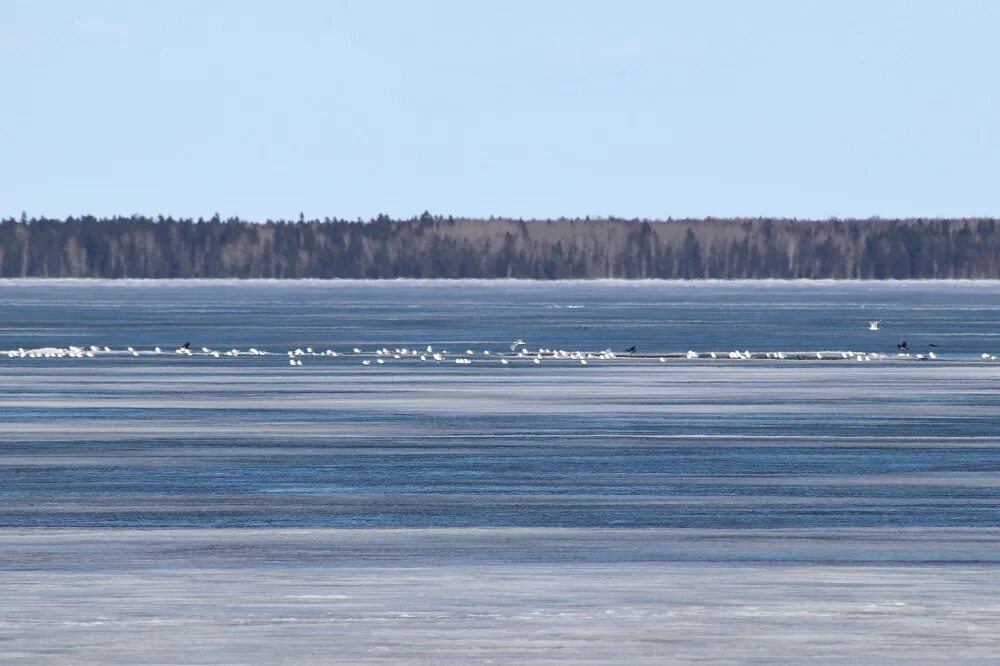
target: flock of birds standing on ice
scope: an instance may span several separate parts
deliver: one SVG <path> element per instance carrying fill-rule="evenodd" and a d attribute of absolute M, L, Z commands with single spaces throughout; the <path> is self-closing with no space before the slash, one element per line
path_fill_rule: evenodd
<path fill-rule="evenodd" d="M 325 358 L 342 357 L 358 359 L 362 366 L 383 365 L 393 360 L 417 360 L 424 363 L 452 363 L 465 366 L 479 360 L 508 365 L 512 362 L 540 364 L 544 361 L 574 361 L 582 365 L 595 361 L 626 359 L 666 362 L 673 359 L 788 360 L 844 360 L 867 361 L 895 359 L 934 360 L 938 358 L 936 352 L 912 353 L 906 340 L 897 344 L 897 353 L 839 351 L 783 352 L 752 352 L 748 350 L 723 352 L 641 353 L 634 345 L 618 353 L 609 348 L 599 351 L 572 351 L 544 348 L 530 350 L 522 338 L 509 344 L 509 351 L 498 351 L 468 349 L 463 352 L 452 352 L 429 345 L 423 348 L 381 348 L 366 350 L 356 347 L 349 351 L 340 352 L 330 349 L 318 351 L 311 347 L 298 348 L 284 352 L 273 352 L 255 348 L 218 350 L 205 347 L 193 349 L 188 341 L 172 351 L 158 347 L 142 350 L 131 347 L 114 350 L 107 346 L 93 346 L 46 347 L 0 351 L 9 358 L 93 358 L 99 356 L 157 357 L 165 355 L 219 358 L 287 356 L 289 367 L 303 366 L 303 358 Z M 874 332 L 880 331 L 880 320 L 870 320 L 868 330 Z M 997 355 L 982 353 L 980 359 L 988 361 L 997 360 Z"/>

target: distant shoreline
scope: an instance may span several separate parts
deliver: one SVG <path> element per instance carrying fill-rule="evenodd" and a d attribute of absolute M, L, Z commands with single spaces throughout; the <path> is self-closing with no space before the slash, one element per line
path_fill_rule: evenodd
<path fill-rule="evenodd" d="M 678 220 L 566 219 L 551 220 L 457 219 L 425 215 L 407 220 L 392 220 L 383 216 L 369 222 L 333 220 L 270 221 L 261 223 L 230 219 L 193 220 L 141 217 L 0 220 L 0 278 L 209 279 L 518 279 L 550 281 L 611 279 L 634 280 L 907 280 L 1000 279 L 1000 221 L 994 218 L 805 221 L 773 218 Z"/>
<path fill-rule="evenodd" d="M 959 286 L 1000 287 L 1000 278 L 904 279 L 851 279 L 809 278 L 787 279 L 763 278 L 733 279 L 632 279 L 610 278 L 576 279 L 482 278 L 221 278 L 133 278 L 47 277 L 0 278 L 0 287 L 43 285 L 162 285 L 318 285 L 360 285 L 411 286 L 439 284 L 444 285 L 494 286 L 597 285 L 638 286 L 685 286 L 696 287 L 723 286 L 789 287 L 836 286 L 943 286 L 948 285 Z"/>

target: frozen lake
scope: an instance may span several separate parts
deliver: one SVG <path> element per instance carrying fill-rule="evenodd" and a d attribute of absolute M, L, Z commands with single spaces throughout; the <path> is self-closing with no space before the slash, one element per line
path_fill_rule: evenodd
<path fill-rule="evenodd" d="M 77 345 L 272 349 L 274 358 L 101 357 L 92 359 L 0 358 L 0 661 L 7 663 L 488 662 L 844 662 L 986 660 L 1000 651 L 1000 605 L 996 580 L 1000 561 L 1000 363 L 982 362 L 980 353 L 1000 353 L 1000 283 L 751 283 L 129 283 L 0 281 L 0 349 Z M 326 357 L 288 368 L 286 349 L 421 346 L 503 350 L 516 337 L 534 346 L 574 349 L 850 349 L 893 354 L 899 340 L 940 357 L 924 363 L 639 363 L 627 365 L 426 365 L 392 362 L 377 367 Z M 880 332 L 867 331 L 868 319 L 882 319 Z"/>

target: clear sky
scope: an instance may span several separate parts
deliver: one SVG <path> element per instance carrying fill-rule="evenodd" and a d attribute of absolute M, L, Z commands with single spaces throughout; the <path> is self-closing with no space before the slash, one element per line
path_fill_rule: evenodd
<path fill-rule="evenodd" d="M 409 216 L 423 211 L 460 216 L 749 216 L 824 217 L 1000 215 L 1000 2 L 891 0 L 755 2 L 405 1 L 88 1 L 0 0 L 0 215 L 162 214 L 256 218 Z"/>

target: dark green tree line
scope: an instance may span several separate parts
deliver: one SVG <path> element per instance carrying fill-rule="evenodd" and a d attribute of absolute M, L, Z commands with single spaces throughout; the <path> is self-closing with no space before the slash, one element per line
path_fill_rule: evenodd
<path fill-rule="evenodd" d="M 494 278 L 579 279 L 599 278 L 724 279 L 775 278 L 892 279 L 1000 278 L 1000 248 L 996 219 L 883 219 L 807 221 L 782 219 L 670 220 L 577 219 L 535 220 L 442 218 L 425 213 L 412 219 L 392 220 L 382 215 L 370 221 L 310 220 L 253 222 L 215 217 L 198 220 L 135 216 L 100 219 L 88 216 L 63 219 L 27 218 L 0 220 L 0 277 L 166 278 Z"/>

